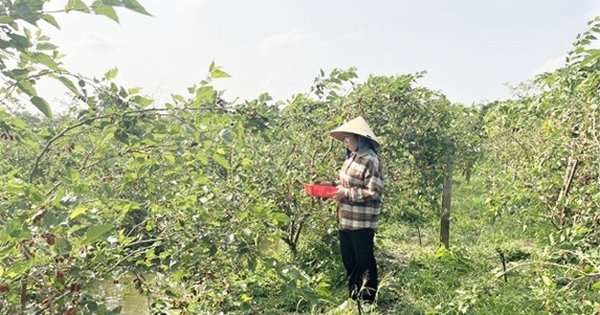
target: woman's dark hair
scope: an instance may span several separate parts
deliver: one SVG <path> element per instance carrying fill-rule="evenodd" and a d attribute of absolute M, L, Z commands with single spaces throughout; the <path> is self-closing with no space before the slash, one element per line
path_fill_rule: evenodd
<path fill-rule="evenodd" d="M 357 150 L 361 150 L 369 148 L 375 152 L 377 154 L 378 154 L 377 149 L 377 145 L 371 140 L 370 139 L 360 135 L 358 135 L 358 145 Z M 346 149 L 346 159 L 349 158 L 352 152 L 348 149 Z"/>

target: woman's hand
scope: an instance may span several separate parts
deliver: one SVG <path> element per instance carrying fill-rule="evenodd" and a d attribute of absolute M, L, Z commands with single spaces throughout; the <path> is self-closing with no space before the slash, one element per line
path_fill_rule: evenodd
<path fill-rule="evenodd" d="M 338 185 L 337 188 L 338 189 L 334 199 L 339 200 L 337 201 L 347 198 L 349 192 L 348 189 L 340 185 Z"/>

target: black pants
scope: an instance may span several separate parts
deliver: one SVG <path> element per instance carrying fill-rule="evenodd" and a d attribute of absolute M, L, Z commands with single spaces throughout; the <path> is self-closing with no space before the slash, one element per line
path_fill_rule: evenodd
<path fill-rule="evenodd" d="M 340 230 L 339 232 L 342 260 L 347 273 L 348 281 L 349 296 L 354 300 L 358 299 L 368 301 L 374 301 L 378 285 L 377 266 L 373 251 L 374 247 L 374 231 L 371 229 L 361 229 L 359 230 Z"/>

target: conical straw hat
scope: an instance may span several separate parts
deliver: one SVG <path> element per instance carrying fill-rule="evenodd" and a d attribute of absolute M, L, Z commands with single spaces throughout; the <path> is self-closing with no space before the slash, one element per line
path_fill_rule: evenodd
<path fill-rule="evenodd" d="M 377 145 L 381 145 L 381 141 L 377 137 L 362 116 L 359 116 L 354 119 L 342 125 L 334 130 L 330 132 L 331 136 L 343 142 L 345 134 L 351 133 L 363 136 L 371 140 L 377 144 Z"/>

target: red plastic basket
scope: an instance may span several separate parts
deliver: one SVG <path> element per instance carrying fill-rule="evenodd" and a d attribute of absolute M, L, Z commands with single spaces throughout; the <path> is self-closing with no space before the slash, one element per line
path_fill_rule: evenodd
<path fill-rule="evenodd" d="M 305 193 L 310 196 L 319 197 L 330 198 L 334 198 L 337 192 L 337 187 L 334 186 L 316 185 L 305 184 Z"/>

